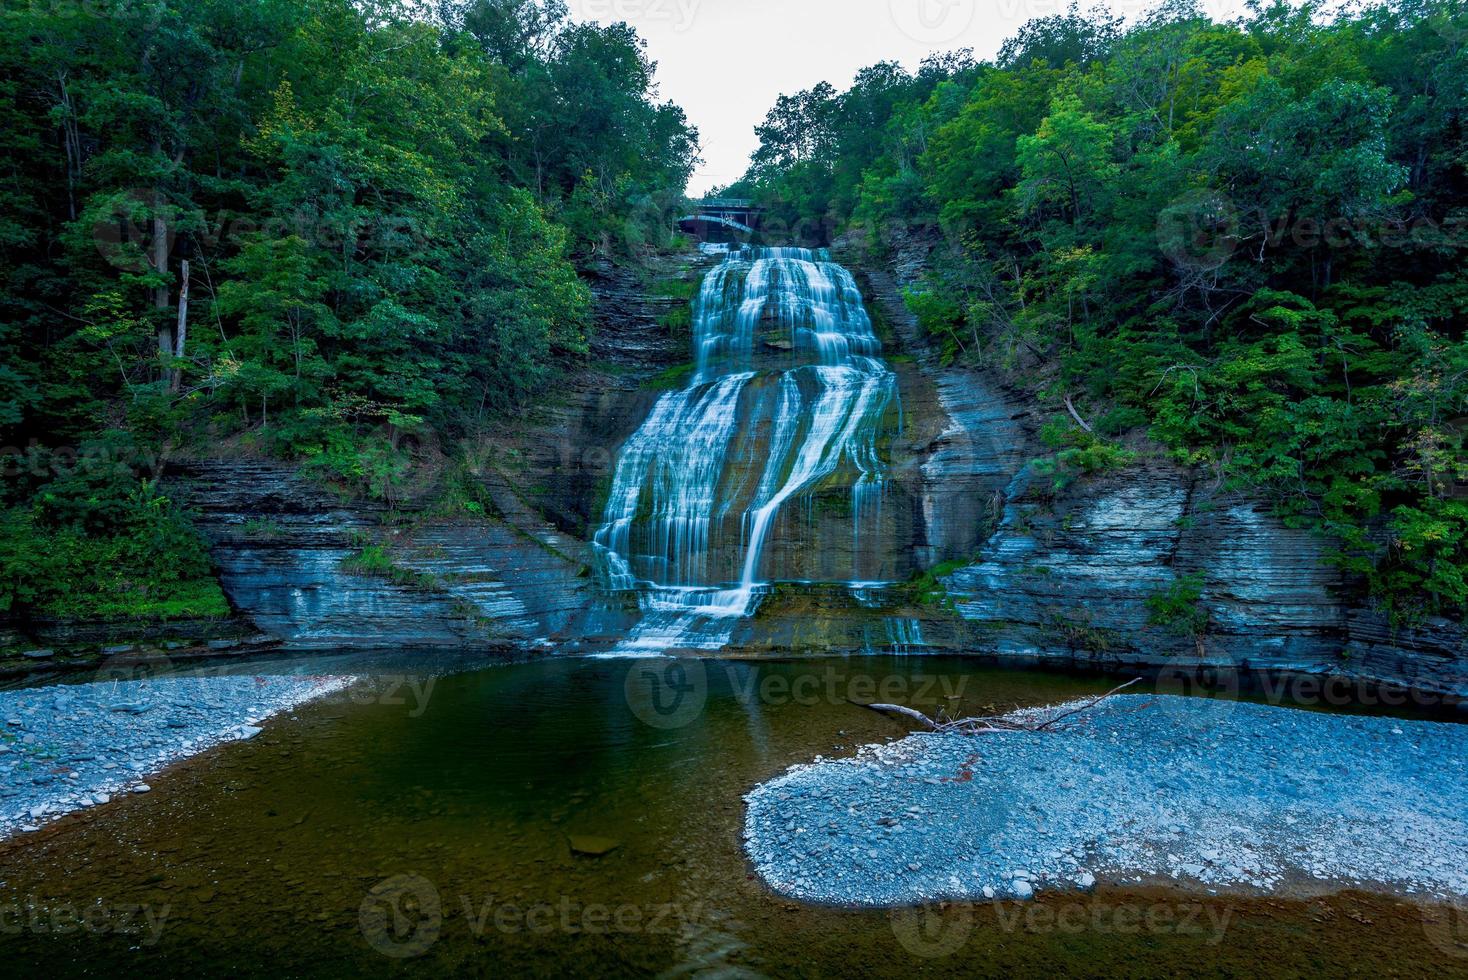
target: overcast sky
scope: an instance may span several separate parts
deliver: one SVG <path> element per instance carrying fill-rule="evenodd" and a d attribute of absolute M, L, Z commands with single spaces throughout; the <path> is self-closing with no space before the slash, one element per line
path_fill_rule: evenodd
<path fill-rule="evenodd" d="M 911 71 L 931 52 L 972 46 L 979 59 L 992 57 L 1004 39 L 1029 19 L 1061 12 L 1069 0 L 568 0 L 574 17 L 606 23 L 622 20 L 634 25 L 648 42 L 651 57 L 657 62 L 661 97 L 682 105 L 701 134 L 705 161 L 689 187 L 693 195 L 740 178 L 757 143 L 753 130 L 779 95 L 806 89 L 824 80 L 844 90 L 859 68 L 885 60 L 897 60 Z M 1230 16 L 1243 5 L 1237 0 L 1202 0 L 1204 9 L 1217 18 Z M 1108 6 L 1119 15 L 1135 15 L 1156 0 L 1114 0 Z"/>

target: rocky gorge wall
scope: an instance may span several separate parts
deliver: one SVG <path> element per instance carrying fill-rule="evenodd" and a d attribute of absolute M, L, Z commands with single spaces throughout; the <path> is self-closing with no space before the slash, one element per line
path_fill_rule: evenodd
<path fill-rule="evenodd" d="M 590 588 L 580 544 L 523 512 L 512 496 L 502 508 L 503 490 L 494 495 L 499 513 L 490 519 L 415 521 L 411 506 L 397 516 L 407 524 L 383 525 L 383 509 L 372 504 L 339 501 L 278 462 L 205 460 L 176 465 L 171 474 L 172 485 L 199 516 L 198 525 L 210 540 L 224 590 L 238 613 L 266 636 L 291 649 L 395 649 L 421 647 L 536 647 L 572 633 L 589 605 Z M 359 568 L 365 549 L 377 551 L 391 564 Z"/>
<path fill-rule="evenodd" d="M 474 475 L 491 504 L 488 515 L 438 516 L 434 506 L 441 490 L 430 478 L 390 513 L 381 503 L 341 499 L 279 462 L 231 458 L 201 459 L 174 464 L 168 472 L 171 490 L 198 514 L 239 628 L 254 636 L 253 645 L 300 650 L 487 649 L 518 653 L 574 648 L 606 631 L 615 636 L 633 617 L 627 609 L 601 597 L 593 579 L 587 539 L 599 516 L 598 498 L 619 444 L 635 429 L 659 393 L 648 381 L 688 357 L 686 349 L 663 326 L 667 312 L 684 302 L 657 297 L 648 288 L 649 279 L 679 274 L 687 256 L 638 270 L 604 265 L 588 278 L 597 302 L 592 359 L 517 418 L 506 420 L 469 447 L 479 464 Z M 374 567 L 358 567 L 367 548 L 374 551 Z"/>
<path fill-rule="evenodd" d="M 893 584 L 856 589 L 822 582 L 823 555 L 851 547 L 851 523 L 834 494 L 790 507 L 772 538 L 768 561 L 783 583 L 733 633 L 727 655 L 753 657 L 795 653 L 945 652 L 1112 668 L 1140 665 L 1174 669 L 1216 666 L 1332 674 L 1468 697 L 1468 641 L 1459 625 L 1443 622 L 1401 632 L 1351 601 L 1319 538 L 1282 526 L 1261 503 L 1220 493 L 1209 482 L 1154 455 L 1106 478 L 1082 480 L 1056 495 L 1043 488 L 1029 465 L 1048 452 L 1036 435 L 1047 411 L 982 372 L 938 364 L 901 300 L 901 286 L 920 270 L 920 257 L 861 268 L 858 255 L 837 255 L 852 268 L 885 330 L 886 353 L 899 380 L 903 425 L 887 445 L 891 478 L 883 503 L 882 536 L 893 552 L 873 576 Z M 712 260 L 683 254 L 644 270 L 607 266 L 596 271 L 597 326 L 591 362 L 519 418 L 498 425 L 474 449 L 478 478 L 493 506 L 485 518 L 435 518 L 431 485 L 389 517 L 380 505 L 341 501 L 279 463 L 208 458 L 173 466 L 169 485 L 198 511 L 236 615 L 233 621 L 151 631 L 137 641 L 182 650 L 469 648 L 529 653 L 595 648 L 622 637 L 639 616 L 629 597 L 603 594 L 588 542 L 599 523 L 618 451 L 689 359 L 688 338 L 669 328 L 669 314 L 687 302 L 650 288 L 655 280 L 695 283 Z M 1195 573 L 1203 584 L 1195 609 L 1206 625 L 1196 630 L 1154 624 L 1149 600 Z M 368 545 L 380 548 L 391 564 L 364 574 L 352 562 Z M 100 648 L 119 643 L 115 633 L 94 637 Z"/>
<path fill-rule="evenodd" d="M 690 338 L 669 329 L 669 314 L 688 301 L 661 295 L 652 284 L 683 281 L 692 290 L 714 259 L 687 253 L 654 260 L 648 268 L 603 267 L 592 271 L 597 319 L 591 360 L 518 418 L 507 420 L 471 449 L 484 463 L 477 476 L 495 504 L 491 520 L 447 520 L 430 517 L 435 489 L 430 483 L 399 503 L 391 527 L 384 506 L 340 499 L 281 464 L 263 460 L 203 459 L 174 465 L 169 484 L 200 516 L 240 629 L 260 644 L 294 649 L 499 648 L 524 652 L 597 646 L 623 634 L 638 618 L 627 597 L 605 596 L 594 579 L 589 541 L 599 524 L 619 449 L 690 360 Z M 860 566 L 875 579 L 902 580 L 931 563 L 970 553 L 992 523 L 979 513 L 1002 482 L 1001 466 L 963 446 L 968 430 L 953 424 L 919 365 L 894 363 L 902 389 L 904 426 L 891 440 L 892 475 L 871 540 L 853 542 L 847 491 L 820 492 L 783 510 L 771 537 L 766 566 L 778 579 L 823 581 L 831 569 L 852 566 L 852 549 L 881 541 L 881 561 L 868 554 Z M 960 650 L 971 646 L 965 626 L 944 613 L 923 629 L 903 594 L 853 599 L 844 588 L 791 585 L 769 600 L 770 615 L 741 624 L 732 652 L 754 654 L 780 650 L 883 650 L 933 636 L 933 648 Z M 352 564 L 366 546 L 382 549 L 392 566 L 364 574 Z M 977 459 L 984 471 L 967 484 L 947 458 Z"/>
<path fill-rule="evenodd" d="M 686 255 L 652 259 L 647 268 L 599 267 L 588 278 L 597 302 L 591 361 L 517 418 L 506 420 L 468 447 L 479 464 L 474 475 L 491 504 L 487 515 L 438 516 L 434 506 L 442 490 L 430 478 L 389 511 L 381 503 L 341 499 L 281 463 L 258 459 L 207 458 L 175 463 L 168 471 L 169 489 L 196 512 L 237 618 L 220 627 L 249 638 L 248 647 L 300 650 L 489 649 L 517 653 L 569 650 L 624 631 L 635 613 L 596 589 L 588 539 L 600 516 L 600 500 L 620 443 L 635 429 L 659 394 L 655 378 L 688 358 L 687 348 L 664 326 L 668 312 L 686 301 L 655 295 L 650 280 L 681 276 L 695 280 L 699 273 Z M 374 552 L 373 567 L 360 568 L 365 548 Z"/>
<path fill-rule="evenodd" d="M 362 500 L 343 500 L 281 463 L 222 454 L 168 464 L 166 490 L 197 512 L 234 615 L 226 620 L 155 623 L 27 623 L 19 630 L 0 623 L 0 675 L 87 669 L 112 659 L 221 656 L 273 650 L 390 650 L 408 648 L 542 650 L 549 644 L 570 648 L 603 630 L 621 632 L 635 615 L 600 598 L 589 574 L 590 554 L 584 542 L 599 517 L 598 497 L 620 443 L 636 428 L 659 393 L 651 382 L 661 372 L 688 359 L 687 343 L 671 335 L 663 320 L 685 300 L 660 297 L 648 284 L 659 278 L 698 276 L 687 255 L 655 258 L 639 269 L 604 264 L 587 276 L 596 300 L 591 360 L 518 418 L 502 421 L 471 451 L 485 462 L 478 476 L 495 512 L 486 519 L 431 517 L 436 489 L 431 480 L 400 505 L 406 526 L 387 527 L 385 507 Z M 369 545 L 381 547 L 392 566 L 367 575 L 352 571 L 350 561 Z"/>
<path fill-rule="evenodd" d="M 1412 630 L 1395 630 L 1379 615 L 1360 607 L 1328 559 L 1329 543 L 1306 531 L 1287 528 L 1262 503 L 1221 492 L 1200 474 L 1179 468 L 1155 453 L 1106 478 L 1082 480 L 1054 496 L 1028 464 L 1051 453 L 1036 436 L 1045 413 L 983 372 L 937 364 L 901 299 L 901 287 L 921 273 L 921 249 L 898 250 L 890 262 L 868 268 L 870 300 L 882 306 L 903 346 L 915 355 L 933 386 L 949 426 L 926 453 L 922 496 L 932 563 L 960 548 L 968 530 L 989 524 L 984 540 L 942 579 L 951 607 L 972 629 L 959 632 L 972 651 L 1010 658 L 1070 661 L 1086 665 L 1219 666 L 1338 675 L 1468 699 L 1468 635 L 1460 624 L 1440 620 Z M 1189 576 L 1196 576 L 1202 591 L 1183 623 L 1157 624 L 1153 602 Z"/>

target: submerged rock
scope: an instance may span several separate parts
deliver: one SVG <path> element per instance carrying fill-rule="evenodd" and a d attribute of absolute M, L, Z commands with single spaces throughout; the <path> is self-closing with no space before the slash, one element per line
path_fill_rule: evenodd
<path fill-rule="evenodd" d="M 592 835 L 570 835 L 568 840 L 571 851 L 575 855 L 598 857 L 608 854 L 622 846 L 622 842 L 611 838 Z"/>

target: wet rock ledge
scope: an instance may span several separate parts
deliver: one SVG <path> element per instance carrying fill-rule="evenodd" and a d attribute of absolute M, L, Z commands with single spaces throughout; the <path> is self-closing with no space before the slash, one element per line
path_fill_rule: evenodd
<path fill-rule="evenodd" d="M 293 650 L 505 647 L 509 649 L 535 649 L 567 634 L 591 605 L 591 589 L 581 545 L 528 513 L 509 493 L 492 493 L 502 512 L 493 519 L 458 522 L 425 521 L 406 529 L 383 528 L 381 508 L 367 503 L 341 502 L 278 463 L 254 461 L 202 461 L 178 465 L 173 472 L 176 488 L 199 515 L 199 525 L 210 540 L 224 590 L 239 614 L 270 638 Z M 351 560 L 367 546 L 382 547 L 392 567 L 364 573 L 353 569 Z"/>

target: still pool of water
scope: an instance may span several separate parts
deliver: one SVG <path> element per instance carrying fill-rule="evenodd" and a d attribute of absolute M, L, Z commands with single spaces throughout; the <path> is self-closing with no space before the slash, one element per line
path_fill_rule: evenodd
<path fill-rule="evenodd" d="M 806 907 L 776 898 L 751 876 L 741 852 L 742 795 L 788 765 L 901 735 L 897 725 L 846 700 L 893 700 L 934 711 L 979 713 L 1103 692 L 1114 680 L 992 668 L 957 659 L 872 657 L 784 662 L 554 660 L 433 675 L 377 676 L 355 695 L 312 705 L 257 736 L 175 768 L 146 794 L 64 820 L 42 832 L 0 846 L 0 952 L 9 964 L 55 977 L 146 970 L 155 975 L 729 975 L 1246 976 L 1468 974 L 1454 931 L 1468 921 L 1389 898 L 1351 894 L 1311 900 L 1213 898 L 1157 888 L 1047 897 L 1031 905 L 955 906 L 929 914 Z"/>

